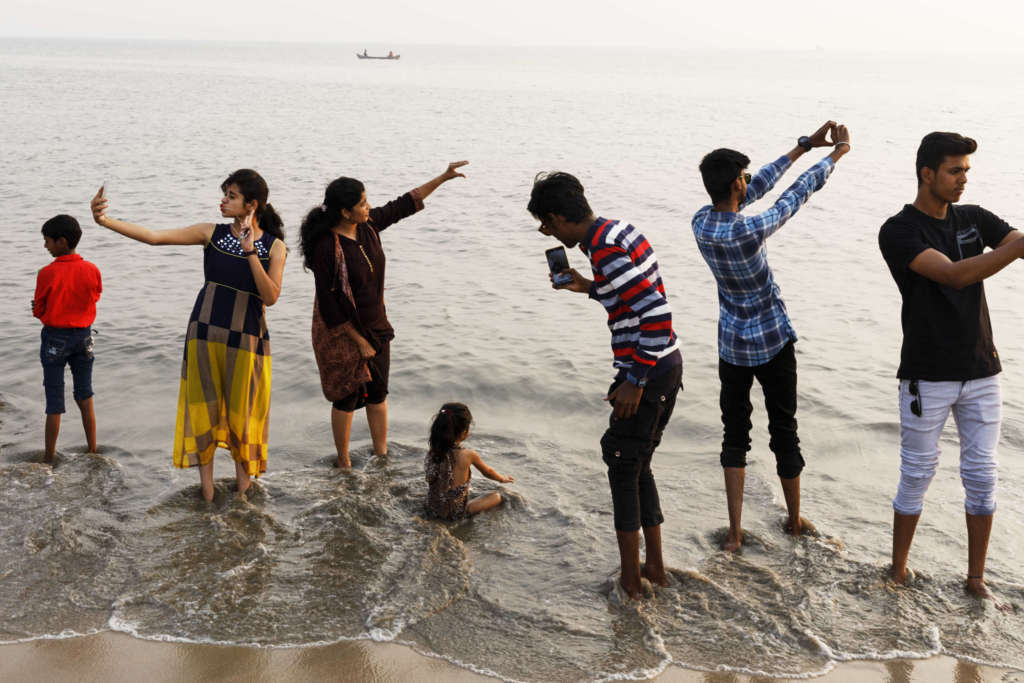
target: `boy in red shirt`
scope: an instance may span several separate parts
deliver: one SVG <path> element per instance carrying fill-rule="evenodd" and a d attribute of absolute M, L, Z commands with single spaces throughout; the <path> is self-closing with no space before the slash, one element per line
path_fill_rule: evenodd
<path fill-rule="evenodd" d="M 67 215 L 58 215 L 45 222 L 41 231 L 44 237 L 44 246 L 56 260 L 38 272 L 32 314 L 41 320 L 44 326 L 41 333 L 41 362 L 43 367 L 46 408 L 44 463 L 53 463 L 61 414 L 65 412 L 64 389 L 64 366 L 69 364 L 73 378 L 73 395 L 80 409 L 89 452 L 96 453 L 96 424 L 92 398 L 93 341 L 91 327 L 96 315 L 96 303 L 102 291 L 100 272 L 94 264 L 84 260 L 74 251 L 82 235 L 77 219 Z"/>

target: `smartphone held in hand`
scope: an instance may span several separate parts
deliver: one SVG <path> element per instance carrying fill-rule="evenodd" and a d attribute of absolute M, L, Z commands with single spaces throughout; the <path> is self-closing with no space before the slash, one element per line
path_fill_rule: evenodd
<path fill-rule="evenodd" d="M 545 254 L 547 259 L 548 265 L 553 278 L 553 282 L 557 285 L 566 285 L 571 283 L 573 279 L 570 270 L 568 259 L 564 247 L 560 246 L 546 250 Z"/>

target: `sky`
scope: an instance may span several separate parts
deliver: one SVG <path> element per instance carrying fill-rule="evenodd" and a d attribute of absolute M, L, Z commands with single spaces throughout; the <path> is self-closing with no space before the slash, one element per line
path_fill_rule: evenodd
<path fill-rule="evenodd" d="M 632 0 L 319 0 L 248 0 L 236 3 L 218 3 L 207 0 L 98 0 L 84 3 L 79 0 L 4 0 L 0 29 L 2 36 L 245 41 L 326 42 L 395 48 L 415 44 L 653 47 L 676 49 L 736 48 L 759 49 L 818 49 L 882 51 L 927 51 L 951 55 L 985 52 L 1024 53 L 1024 7 L 1018 2 L 931 0 L 863 0 L 842 3 L 799 0 Z"/>

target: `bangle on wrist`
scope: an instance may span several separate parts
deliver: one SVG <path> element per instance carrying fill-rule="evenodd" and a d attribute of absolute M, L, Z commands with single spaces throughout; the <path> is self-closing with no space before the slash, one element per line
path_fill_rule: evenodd
<path fill-rule="evenodd" d="M 845 141 L 842 141 L 840 142 L 835 143 L 835 147 L 838 148 L 838 146 L 842 145 L 846 145 L 849 149 L 853 149 L 850 143 Z"/>
<path fill-rule="evenodd" d="M 247 251 L 243 251 L 243 256 L 247 257 L 255 255 L 257 255 L 257 251 L 254 249 Z"/>

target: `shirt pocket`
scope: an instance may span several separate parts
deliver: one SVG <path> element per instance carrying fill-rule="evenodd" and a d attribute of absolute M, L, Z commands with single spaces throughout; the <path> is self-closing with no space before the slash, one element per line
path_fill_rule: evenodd
<path fill-rule="evenodd" d="M 983 252 L 984 246 L 980 232 L 974 224 L 958 230 L 955 235 L 956 247 L 956 252 L 960 260 L 979 255 Z"/>

